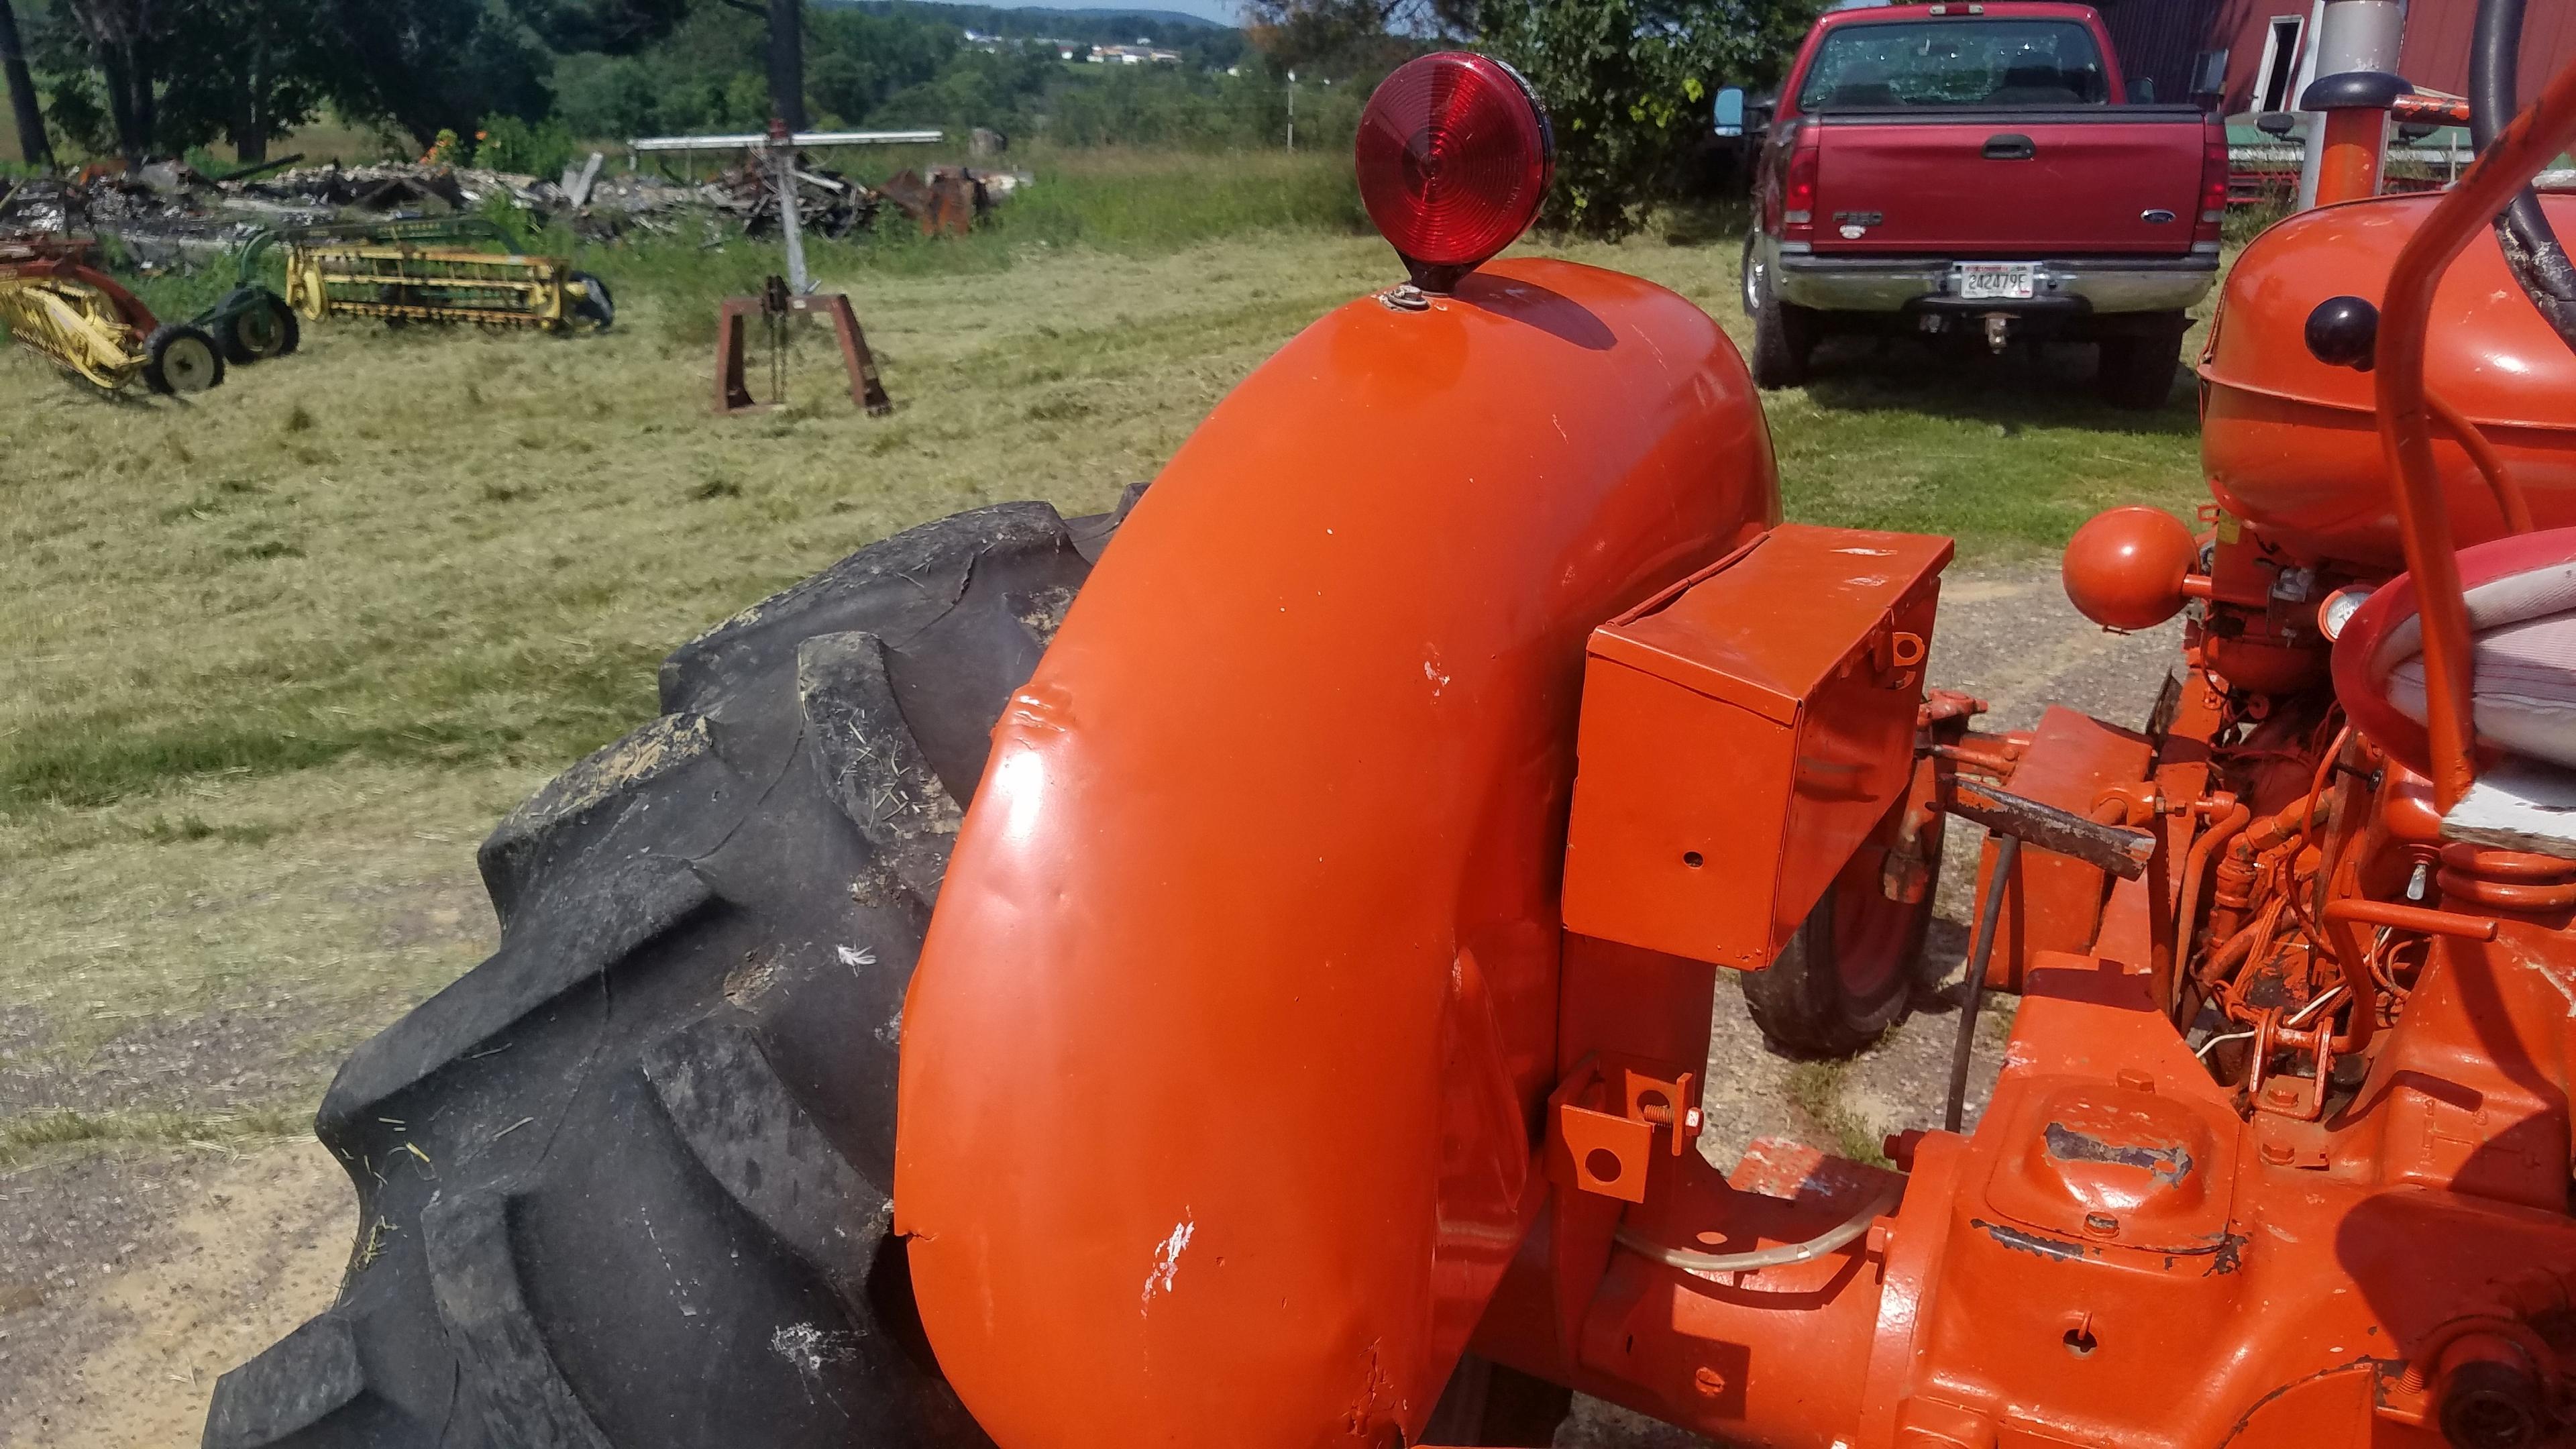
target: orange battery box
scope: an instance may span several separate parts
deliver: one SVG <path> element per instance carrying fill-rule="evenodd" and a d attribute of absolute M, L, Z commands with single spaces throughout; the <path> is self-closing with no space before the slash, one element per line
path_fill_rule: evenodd
<path fill-rule="evenodd" d="M 1949 538 L 1787 524 L 1596 630 L 1589 638 L 1563 896 L 1564 926 L 1581 934 L 1741 969 L 1767 967 L 1846 861 L 1908 788 L 1940 571 L 1954 554 Z"/>

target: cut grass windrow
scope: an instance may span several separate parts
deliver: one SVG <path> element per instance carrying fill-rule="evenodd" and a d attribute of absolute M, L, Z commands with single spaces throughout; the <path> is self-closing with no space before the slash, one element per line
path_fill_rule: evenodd
<path fill-rule="evenodd" d="M 206 1114 L 136 1111 L 85 1112 L 61 1111 L 0 1119 L 0 1171 L 57 1150 L 100 1150 L 126 1146 L 234 1148 L 263 1141 L 295 1138 L 310 1130 L 310 1109 L 268 1108 Z"/>

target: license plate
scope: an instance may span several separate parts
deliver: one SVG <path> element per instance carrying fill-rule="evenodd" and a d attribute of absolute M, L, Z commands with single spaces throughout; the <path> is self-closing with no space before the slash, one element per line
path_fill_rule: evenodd
<path fill-rule="evenodd" d="M 2030 299 L 2035 295 L 2038 267 L 2037 263 L 1960 263 L 1955 265 L 1956 295 L 1965 300 L 2011 300 Z"/>

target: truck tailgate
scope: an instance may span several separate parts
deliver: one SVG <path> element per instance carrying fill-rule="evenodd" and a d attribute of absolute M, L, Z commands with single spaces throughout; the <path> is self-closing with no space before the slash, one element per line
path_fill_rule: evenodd
<path fill-rule="evenodd" d="M 2200 194 L 2203 141 L 2202 117 L 2194 107 L 2122 107 L 2072 111 L 2003 110 L 1908 116 L 1827 114 L 1820 117 L 1814 248 L 1820 254 L 1924 254 L 2034 257 L 2067 253 L 2179 256 L 2189 253 Z"/>

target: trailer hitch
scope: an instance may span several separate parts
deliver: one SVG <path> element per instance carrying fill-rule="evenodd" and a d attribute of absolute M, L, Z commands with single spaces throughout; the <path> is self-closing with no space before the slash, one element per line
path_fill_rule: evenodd
<path fill-rule="evenodd" d="M 2155 851 L 2155 837 L 2149 832 L 2107 824 L 1982 783 L 1963 782 L 1953 773 L 1944 773 L 1938 804 L 1945 812 L 1982 825 L 1999 843 L 1990 882 L 1980 906 L 1970 951 L 1944 1114 L 1945 1131 L 1960 1131 L 1975 1028 L 1981 1007 L 2003 897 L 2010 883 L 2023 844 L 2071 857 L 2124 880 L 2143 875 Z"/>

